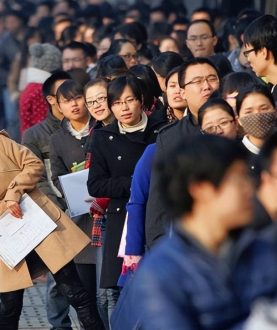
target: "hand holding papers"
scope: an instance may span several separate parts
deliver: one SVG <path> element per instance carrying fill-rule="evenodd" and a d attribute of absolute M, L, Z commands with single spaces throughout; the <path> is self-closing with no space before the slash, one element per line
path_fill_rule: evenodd
<path fill-rule="evenodd" d="M 72 217 L 84 214 L 89 213 L 91 197 L 90 197 L 87 189 L 88 169 L 87 169 L 61 176 L 59 178 L 65 197 L 70 215 Z"/>
<path fill-rule="evenodd" d="M 58 226 L 55 223 L 27 194 L 24 194 L 20 203 L 23 214 L 22 220 L 14 217 L 9 213 L 5 212 L 0 219 L 0 258 L 9 268 L 13 268 L 44 239 Z"/>

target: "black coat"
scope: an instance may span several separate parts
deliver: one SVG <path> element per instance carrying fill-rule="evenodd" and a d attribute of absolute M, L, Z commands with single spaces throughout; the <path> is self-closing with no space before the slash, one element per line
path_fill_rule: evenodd
<path fill-rule="evenodd" d="M 89 172 L 88 185 L 88 190 L 91 196 L 98 197 L 105 197 L 112 198 L 106 211 L 107 218 L 106 227 L 106 234 L 104 246 L 104 253 L 100 286 L 106 288 L 116 286 L 121 271 L 122 259 L 117 257 L 122 232 L 126 213 L 125 207 L 130 195 L 131 180 L 135 166 L 147 145 L 155 142 L 158 130 L 163 123 L 158 123 L 149 118 L 147 126 L 144 132 L 139 132 L 120 134 L 117 121 L 103 128 L 94 131 L 92 139 L 92 160 Z"/>
<path fill-rule="evenodd" d="M 154 168 L 153 169 L 151 176 L 150 188 L 146 211 L 145 227 L 146 243 L 148 249 L 154 242 L 157 239 L 165 233 L 166 228 L 170 222 L 170 219 L 167 211 L 162 202 L 159 192 L 157 175 Z M 171 150 L 173 148 L 180 142 L 188 136 L 200 134 L 200 128 L 197 124 L 193 123 L 190 113 L 188 115 L 179 121 L 170 124 L 162 129 L 159 133 L 157 140 L 156 159 L 163 157 L 167 157 Z"/>

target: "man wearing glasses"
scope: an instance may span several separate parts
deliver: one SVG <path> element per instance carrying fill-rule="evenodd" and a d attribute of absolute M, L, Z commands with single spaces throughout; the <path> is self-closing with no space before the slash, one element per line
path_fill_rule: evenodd
<path fill-rule="evenodd" d="M 160 156 L 167 157 L 170 152 L 177 144 L 180 140 L 184 140 L 189 136 L 200 134 L 200 128 L 198 124 L 198 110 L 210 97 L 219 87 L 220 79 L 216 68 L 211 61 L 205 58 L 196 58 L 182 65 L 178 73 L 178 78 L 182 97 L 187 101 L 188 109 L 184 118 L 167 126 L 160 131 L 157 138 L 157 149 L 156 154 L 158 158 Z M 153 244 L 155 240 L 164 234 L 170 218 L 169 217 L 162 202 L 157 188 L 158 182 L 157 173 L 153 169 L 151 176 L 151 180 L 148 203 L 147 204 L 145 229 L 146 235 L 146 244 L 148 248 Z"/>
<path fill-rule="evenodd" d="M 250 65 L 252 69 L 258 77 L 265 77 L 268 83 L 273 84 L 272 91 L 275 101 L 277 101 L 277 89 L 275 88 L 277 84 L 277 18 L 271 15 L 264 15 L 253 22 L 249 25 L 244 34 L 244 39 L 245 49 L 244 54 L 247 58 Z"/>
<path fill-rule="evenodd" d="M 215 30 L 211 22 L 207 20 L 195 20 L 190 23 L 188 27 L 186 44 L 192 53 L 194 57 L 207 57 L 211 56 L 215 54 L 214 47 L 216 46 L 218 39 L 216 35 Z"/>

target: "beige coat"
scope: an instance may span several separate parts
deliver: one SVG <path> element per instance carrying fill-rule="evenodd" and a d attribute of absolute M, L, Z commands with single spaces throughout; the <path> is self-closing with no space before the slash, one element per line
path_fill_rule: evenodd
<path fill-rule="evenodd" d="M 89 244 L 90 240 L 71 220 L 68 216 L 64 213 L 45 195 L 35 188 L 43 172 L 43 164 L 30 150 L 8 138 L 5 133 L 1 130 L 0 135 L 0 215 L 6 210 L 5 200 L 20 201 L 22 195 L 26 192 L 57 224 L 57 228 L 38 245 L 35 250 L 51 272 L 55 273 L 66 264 L 74 258 L 83 248 Z M 32 286 L 32 280 L 25 259 L 11 271 L 4 263 L 0 261 L 0 292 L 7 292 Z"/>

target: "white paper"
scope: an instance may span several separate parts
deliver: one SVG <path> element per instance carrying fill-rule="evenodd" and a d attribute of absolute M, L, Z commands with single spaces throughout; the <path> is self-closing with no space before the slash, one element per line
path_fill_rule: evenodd
<path fill-rule="evenodd" d="M 87 186 L 88 175 L 89 169 L 79 171 L 75 172 L 65 175 L 59 177 L 60 182 L 63 190 L 67 205 L 70 216 L 73 217 L 84 214 L 89 213 L 91 202 L 89 202 L 91 198 L 88 193 Z"/>
<path fill-rule="evenodd" d="M 6 212 L 0 217 L 0 258 L 9 268 L 13 268 L 23 259 L 57 227 L 56 223 L 26 194 L 24 194 L 20 203 L 23 214 L 22 219 L 13 217 L 10 213 Z"/>
<path fill-rule="evenodd" d="M 128 212 L 127 211 L 126 215 L 123 229 L 121 239 L 118 253 L 118 257 L 124 258 L 125 254 L 126 245 L 127 235 L 128 216 Z"/>

